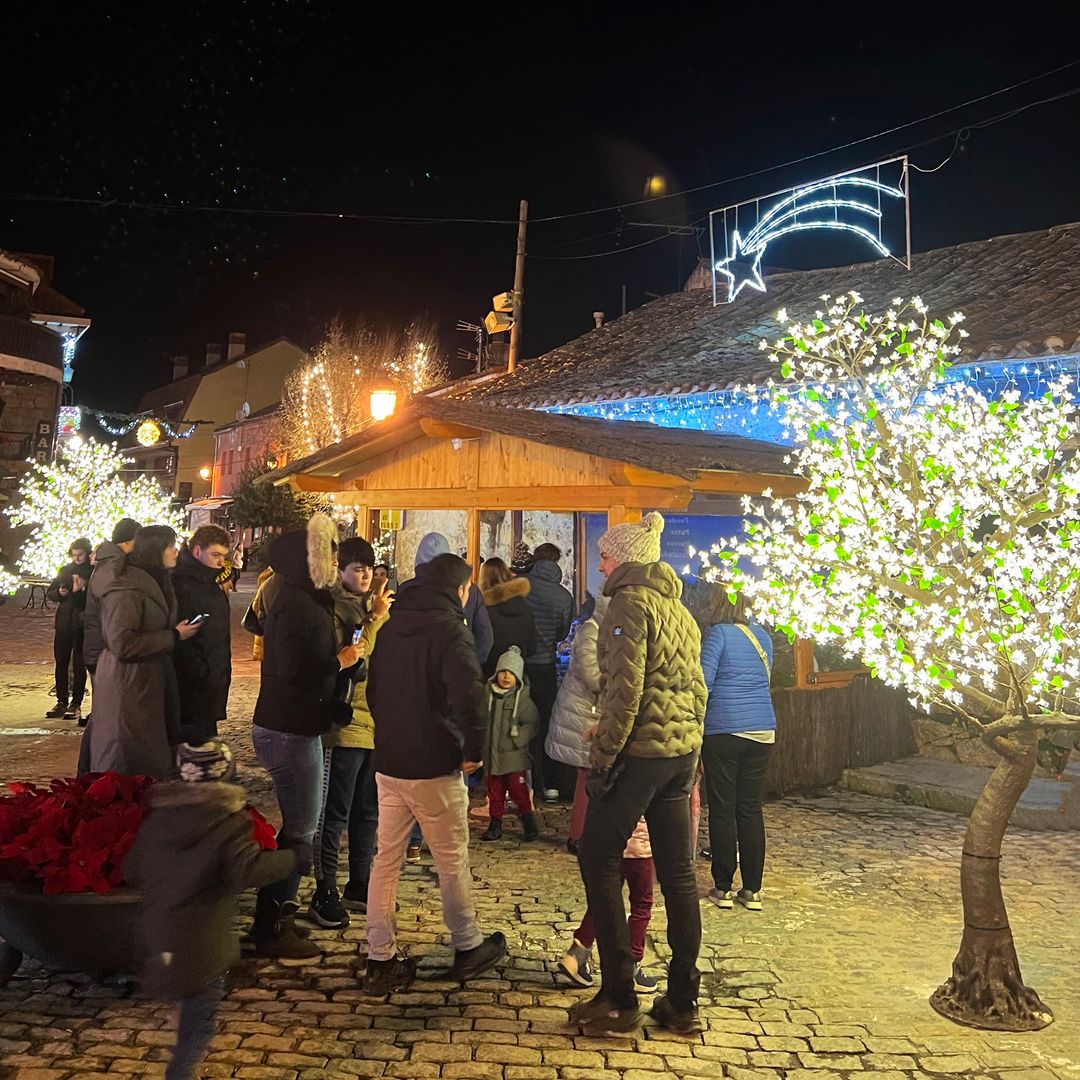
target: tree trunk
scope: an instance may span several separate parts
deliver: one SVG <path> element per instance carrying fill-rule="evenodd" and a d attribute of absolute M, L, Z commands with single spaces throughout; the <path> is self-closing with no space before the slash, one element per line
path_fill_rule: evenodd
<path fill-rule="evenodd" d="M 964 918 L 963 938 L 952 968 L 952 976 L 930 998 L 931 1007 L 950 1020 L 977 1028 L 1014 1031 L 1039 1030 L 1052 1022 L 1054 1016 L 1034 991 L 1024 985 L 1001 890 L 1000 871 L 1001 842 L 1012 812 L 1030 779 L 1036 763 L 1037 732 L 1015 736 L 988 781 L 971 814 L 965 838 L 961 868 L 961 887 Z"/>

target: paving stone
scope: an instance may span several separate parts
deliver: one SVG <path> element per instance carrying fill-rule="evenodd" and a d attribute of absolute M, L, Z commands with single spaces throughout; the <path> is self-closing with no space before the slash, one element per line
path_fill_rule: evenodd
<path fill-rule="evenodd" d="M 943 1074 L 973 1073 L 980 1070 L 978 1062 L 969 1055 L 957 1054 L 955 1055 L 929 1056 L 920 1056 L 918 1060 L 920 1068 L 930 1073 Z"/>
<path fill-rule="evenodd" d="M 861 1070 L 863 1066 L 860 1058 L 854 1055 L 802 1053 L 797 1056 L 802 1069 L 813 1070 L 818 1069 L 841 1070 Z"/>

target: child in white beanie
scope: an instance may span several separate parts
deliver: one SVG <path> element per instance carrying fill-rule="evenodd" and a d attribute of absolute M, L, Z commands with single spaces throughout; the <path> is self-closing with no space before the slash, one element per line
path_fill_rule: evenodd
<path fill-rule="evenodd" d="M 498 661 L 495 675 L 487 684 L 488 715 L 489 720 L 483 760 L 487 774 L 490 822 L 480 839 L 484 841 L 498 841 L 502 835 L 502 824 L 508 792 L 517 807 L 522 821 L 524 842 L 536 840 L 539 834 L 526 777 L 531 764 L 528 747 L 539 728 L 539 713 L 529 694 L 529 684 L 524 672 L 524 659 L 518 647 L 512 644 Z"/>

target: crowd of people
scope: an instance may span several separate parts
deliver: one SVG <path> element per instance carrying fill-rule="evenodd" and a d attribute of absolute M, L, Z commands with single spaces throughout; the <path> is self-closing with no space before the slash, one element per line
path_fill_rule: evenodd
<path fill-rule="evenodd" d="M 323 514 L 271 541 L 267 567 L 244 621 L 261 647 L 261 684 L 253 718 L 253 748 L 272 781 L 281 819 L 275 859 L 262 854 L 240 826 L 243 799 L 228 746 L 216 730 L 226 714 L 231 668 L 229 609 L 230 537 L 215 525 L 198 529 L 180 551 L 172 529 L 123 521 L 97 552 L 78 542 L 57 580 L 57 709 L 61 716 L 82 704 L 78 665 L 68 697 L 67 658 L 79 651 L 93 680 L 93 712 L 84 735 L 81 769 L 154 775 L 151 813 L 130 855 L 129 878 L 146 893 L 143 934 L 147 990 L 183 1002 L 171 1078 L 190 1076 L 212 1033 L 223 977 L 239 951 L 230 924 L 241 889 L 259 887 L 250 939 L 254 954 L 288 963 L 315 959 L 322 948 L 298 920 L 303 877 L 315 873 L 306 918 L 323 928 L 341 928 L 363 915 L 368 949 L 363 991 L 376 996 L 407 988 L 417 975 L 416 960 L 397 949 L 396 916 L 399 876 L 423 837 L 438 874 L 443 916 L 454 951 L 446 978 L 464 981 L 493 969 L 506 956 L 506 937 L 480 927 L 471 894 L 469 789 L 483 776 L 489 811 L 480 842 L 501 842 L 508 802 L 516 808 L 524 843 L 540 838 L 536 802 L 573 800 L 567 849 L 577 857 L 589 907 L 558 965 L 572 984 L 598 990 L 573 1008 L 571 1021 L 590 1036 L 630 1032 L 642 1021 L 638 995 L 658 993 L 658 977 L 643 965 L 655 878 L 665 898 L 670 956 L 665 991 L 654 998 L 651 1013 L 665 1029 L 697 1033 L 701 920 L 695 870 L 699 784 L 703 781 L 709 809 L 710 903 L 759 911 L 766 842 L 760 797 L 776 725 L 769 692 L 772 640 L 720 586 L 692 614 L 682 600 L 683 581 L 660 557 L 663 518 L 655 513 L 608 529 L 599 540 L 602 595 L 574 621 L 572 596 L 562 585 L 561 551 L 549 543 L 483 562 L 476 587 L 467 561 L 446 551 L 419 565 L 398 588 L 365 539 L 347 538 Z M 341 836 L 348 836 L 348 879 L 338 890 Z M 569 639 L 569 665 L 560 681 L 557 649 Z M 167 970 L 161 958 L 176 953 L 186 961 Z M 213 923 L 195 932 L 193 909 Z"/>

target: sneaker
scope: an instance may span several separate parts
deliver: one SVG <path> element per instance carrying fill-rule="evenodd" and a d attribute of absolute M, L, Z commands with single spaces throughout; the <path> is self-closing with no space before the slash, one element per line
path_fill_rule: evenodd
<path fill-rule="evenodd" d="M 367 898 L 367 884 L 356 885 L 350 880 L 345 886 L 341 897 L 343 905 L 365 915 L 367 908 L 366 902 Z"/>
<path fill-rule="evenodd" d="M 341 901 L 336 887 L 324 883 L 317 886 L 308 909 L 308 917 L 322 927 L 329 929 L 341 929 L 349 926 L 350 918 Z"/>
<path fill-rule="evenodd" d="M 721 890 L 718 888 L 712 888 L 707 895 L 707 899 L 717 907 L 723 909 L 734 909 L 734 895 L 731 890 Z"/>
<path fill-rule="evenodd" d="M 84 715 L 79 715 L 77 722 L 79 727 L 83 728 L 87 727 L 87 726 L 92 714 Z"/>
<path fill-rule="evenodd" d="M 486 842 L 493 842 L 502 839 L 502 819 L 496 818 L 491 818 L 487 829 L 480 835 L 479 840 Z"/>
<path fill-rule="evenodd" d="M 649 1014 L 666 1030 L 682 1035 L 690 1036 L 700 1034 L 704 1031 L 704 1026 L 700 1018 L 696 1004 L 688 1010 L 676 1010 L 666 995 L 655 1000 Z"/>
<path fill-rule="evenodd" d="M 396 956 L 382 961 L 369 959 L 361 986 L 362 994 L 373 996 L 382 996 L 407 989 L 415 977 L 418 962 L 410 958 Z"/>
<path fill-rule="evenodd" d="M 419 864 L 421 861 L 421 845 L 417 844 L 409 844 L 405 856 L 405 863 L 411 865 Z"/>
<path fill-rule="evenodd" d="M 742 889 L 736 894 L 735 899 L 748 910 L 760 912 L 763 908 L 760 892 L 754 892 L 747 889 Z"/>
<path fill-rule="evenodd" d="M 579 1002 L 569 1010 L 570 1023 L 578 1027 L 581 1034 L 593 1037 L 600 1037 L 626 1034 L 635 1030 L 640 1026 L 642 1019 L 641 1009 L 636 1005 L 623 1008 L 617 1008 L 601 994 L 588 1001 Z"/>
<path fill-rule="evenodd" d="M 522 838 L 523 842 L 533 842 L 539 839 L 540 835 L 539 828 L 536 819 L 535 814 L 530 813 L 522 816 Z"/>
<path fill-rule="evenodd" d="M 81 721 L 82 715 L 80 706 L 76 705 L 71 705 L 64 711 L 64 719 L 71 720 Z"/>
<path fill-rule="evenodd" d="M 558 965 L 560 970 L 564 974 L 575 984 L 582 987 L 589 987 L 594 984 L 594 980 L 590 965 L 591 951 L 575 939 L 572 944 Z"/>
<path fill-rule="evenodd" d="M 548 788 L 543 790 L 543 797 L 545 802 L 550 803 L 557 803 L 560 798 L 559 790 L 554 788 Z"/>
<path fill-rule="evenodd" d="M 634 970 L 634 987 L 636 992 L 643 993 L 653 993 L 657 990 L 659 979 L 647 973 L 639 963 Z"/>
<path fill-rule="evenodd" d="M 446 980 L 463 982 L 476 977 L 492 969 L 505 957 L 507 948 L 505 936 L 499 932 L 495 932 L 473 949 L 456 952 L 454 962 L 445 976 Z"/>
<path fill-rule="evenodd" d="M 50 719 L 57 719 L 64 718 L 68 708 L 67 704 L 57 700 L 56 705 L 45 713 L 45 718 Z"/>

